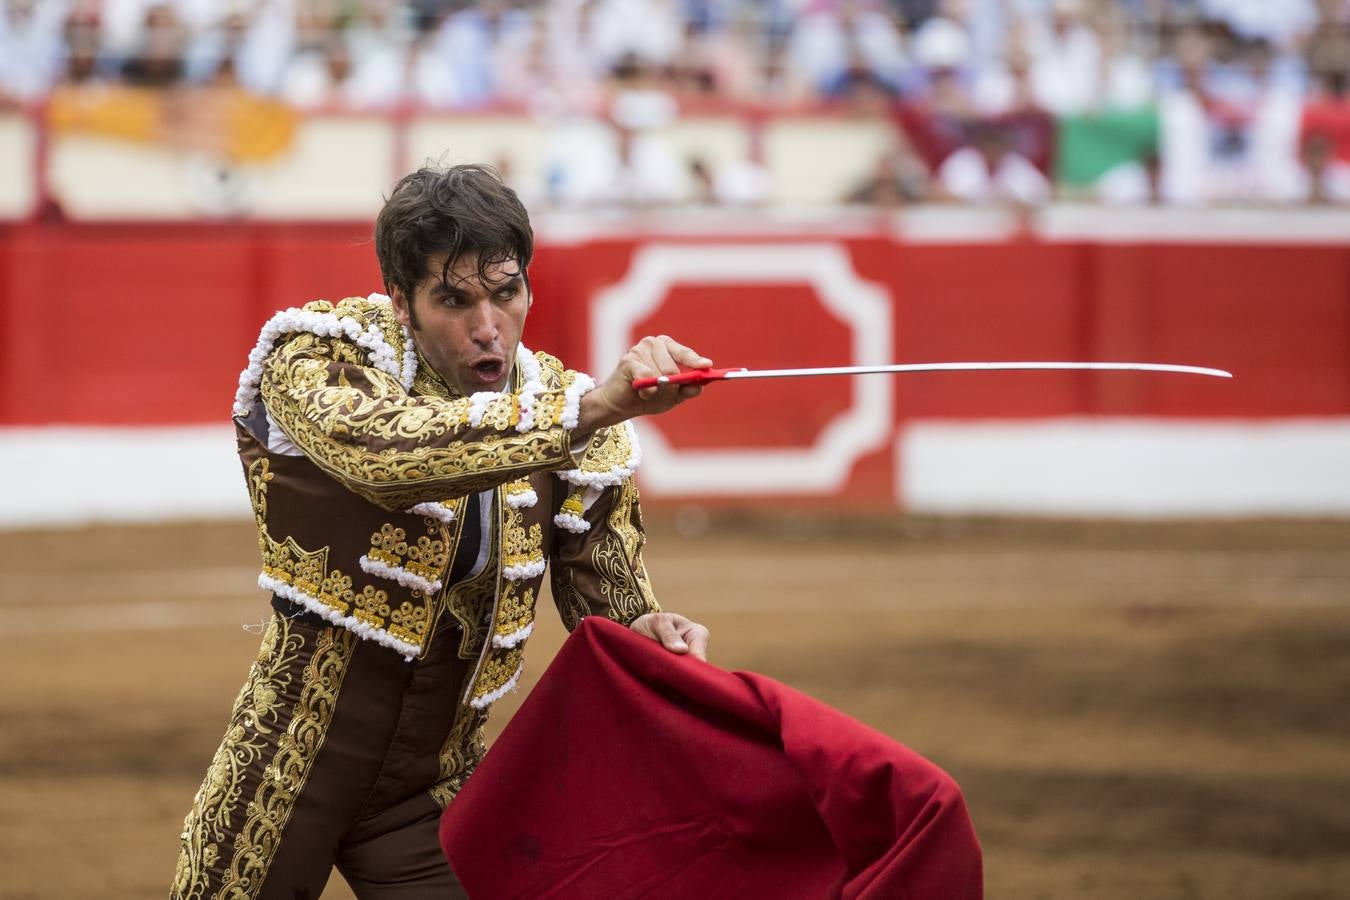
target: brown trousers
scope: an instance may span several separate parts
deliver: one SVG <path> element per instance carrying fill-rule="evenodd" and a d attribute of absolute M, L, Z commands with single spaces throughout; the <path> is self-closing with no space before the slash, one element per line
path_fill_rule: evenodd
<path fill-rule="evenodd" d="M 335 866 L 362 900 L 465 897 L 437 842 L 441 807 L 428 791 L 440 774 L 439 756 L 450 730 L 469 663 L 456 655 L 457 637 L 444 622 L 425 659 L 407 663 L 395 652 L 307 616 L 293 619 L 274 613 L 256 661 L 235 704 L 231 722 L 186 819 L 172 896 L 183 900 L 248 899 L 317 900 Z"/>

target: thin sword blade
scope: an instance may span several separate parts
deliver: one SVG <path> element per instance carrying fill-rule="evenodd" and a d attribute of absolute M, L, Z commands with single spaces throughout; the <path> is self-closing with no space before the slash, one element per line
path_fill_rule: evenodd
<path fill-rule="evenodd" d="M 968 372 L 991 371 L 1128 371 L 1161 372 L 1224 378 L 1233 378 L 1230 372 L 1215 368 L 1172 364 L 1125 362 L 948 362 L 938 363 L 753 370 L 735 370 L 727 372 L 724 377 L 730 379 L 795 377 L 961 371 Z"/>

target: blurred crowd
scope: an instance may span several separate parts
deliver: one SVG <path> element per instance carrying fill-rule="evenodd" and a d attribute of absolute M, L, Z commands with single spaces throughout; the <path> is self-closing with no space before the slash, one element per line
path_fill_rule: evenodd
<path fill-rule="evenodd" d="M 1057 195 L 1110 203 L 1350 203 L 1350 0 L 480 0 L 5 0 L 0 23 L 0 104 L 38 108 L 64 93 L 119 87 L 168 92 L 224 87 L 302 110 L 512 109 L 542 117 L 593 117 L 615 130 L 614 167 L 598 180 L 648 190 L 648 201 L 756 202 L 762 180 L 750 159 L 739 173 L 712 172 L 704 159 L 661 160 L 659 144 L 643 140 L 678 117 L 709 109 L 741 108 L 747 115 L 821 108 L 893 122 L 895 141 L 843 201 L 886 205 L 939 200 L 1037 205 Z"/>

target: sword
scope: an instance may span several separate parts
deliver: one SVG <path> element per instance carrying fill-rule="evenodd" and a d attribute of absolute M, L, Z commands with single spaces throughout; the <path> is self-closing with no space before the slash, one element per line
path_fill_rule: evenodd
<path fill-rule="evenodd" d="M 1213 368 L 1184 365 L 1130 362 L 1030 362 L 958 362 L 805 368 L 768 369 L 724 368 L 693 369 L 675 374 L 635 379 L 632 383 L 634 390 L 663 385 L 700 385 L 723 380 L 794 377 L 935 372 L 1034 371 L 1133 371 L 1171 373 L 1227 378 L 1233 377 L 1229 371 Z"/>

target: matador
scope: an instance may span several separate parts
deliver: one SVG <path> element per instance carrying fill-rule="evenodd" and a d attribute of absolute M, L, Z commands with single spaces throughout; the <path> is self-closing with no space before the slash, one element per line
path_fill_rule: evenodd
<path fill-rule="evenodd" d="M 570 630 L 583 616 L 604 616 L 653 639 L 675 653 L 706 656 L 708 629 L 658 607 L 642 560 L 644 533 L 633 475 L 641 456 L 632 418 L 668 411 L 700 389 L 669 386 L 635 391 L 632 380 L 712 363 L 668 336 L 643 338 L 601 383 L 519 343 L 532 299 L 528 270 L 534 243 L 528 217 L 515 194 L 489 168 L 426 167 L 400 180 L 376 219 L 375 245 L 388 295 L 315 302 L 279 313 L 265 324 L 234 396 L 234 424 L 262 556 L 259 584 L 271 594 L 272 616 L 227 728 L 185 822 L 172 896 L 179 898 L 317 898 L 335 866 L 360 898 L 463 896 L 437 842 L 437 820 L 484 753 L 483 727 L 493 703 L 517 685 L 546 569 L 561 620 Z"/>

